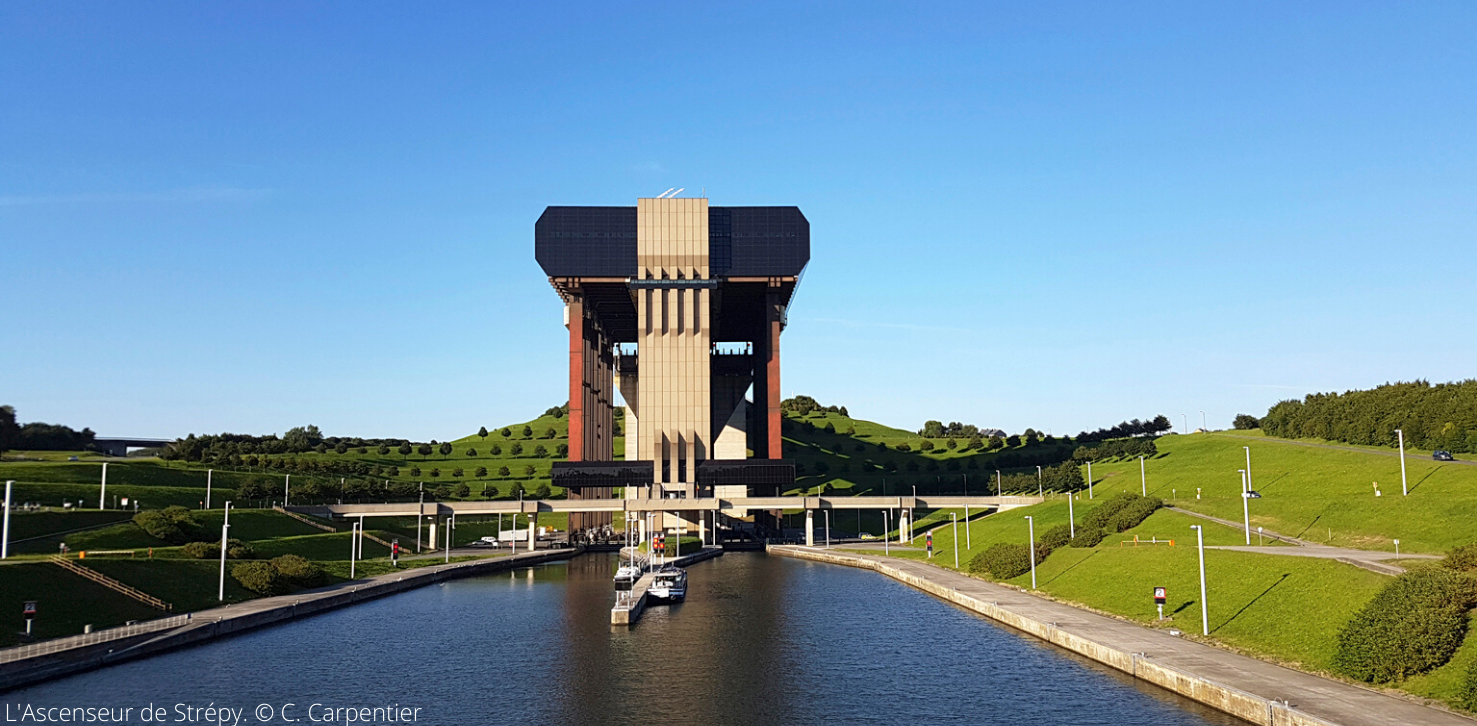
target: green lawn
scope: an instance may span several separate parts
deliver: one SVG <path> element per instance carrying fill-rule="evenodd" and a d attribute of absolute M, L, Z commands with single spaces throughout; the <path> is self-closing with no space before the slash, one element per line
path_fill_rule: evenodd
<path fill-rule="evenodd" d="M 98 629 L 124 624 L 127 620 L 145 620 L 168 615 L 51 564 L 35 562 L 0 565 L 0 631 L 0 648 L 21 644 L 18 633 L 23 633 L 25 628 L 21 605 L 26 599 L 38 602 L 38 616 L 33 622 L 33 634 L 39 640 L 81 634 L 84 624 L 91 624 Z"/>
<path fill-rule="evenodd" d="M 1443 553 L 1451 547 L 1477 540 L 1477 466 L 1407 459 L 1411 495 L 1401 497 L 1399 458 L 1378 453 L 1309 447 L 1243 432 L 1162 437 L 1158 441 L 1160 456 L 1145 463 L 1149 493 L 1183 508 L 1237 521 L 1243 519 L 1238 469 L 1245 467 L 1244 445 L 1251 448 L 1253 485 L 1264 497 L 1250 502 L 1252 526 L 1321 542 L 1330 541 L 1333 545 L 1394 552 L 1393 540 L 1399 538 L 1404 552 Z M 1098 494 L 1140 490 L 1139 464 L 1135 461 L 1093 466 Z M 1373 482 L 1379 482 L 1383 496 L 1375 497 Z"/>

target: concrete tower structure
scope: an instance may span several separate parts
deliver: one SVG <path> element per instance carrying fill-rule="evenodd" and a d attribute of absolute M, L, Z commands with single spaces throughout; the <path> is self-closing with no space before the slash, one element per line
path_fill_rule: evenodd
<path fill-rule="evenodd" d="M 563 301 L 570 338 L 570 458 L 554 466 L 554 484 L 568 488 L 572 498 L 608 498 L 612 487 L 621 487 L 628 498 L 772 495 L 794 479 L 793 467 L 781 457 L 779 344 L 786 312 L 809 256 L 809 223 L 795 207 L 710 207 L 707 198 L 643 198 L 633 207 L 548 207 L 535 226 L 536 257 Z M 590 513 L 571 520 L 571 531 L 608 524 L 608 515 Z M 613 444 L 618 422 L 623 426 L 624 461 L 614 461 Z M 618 413 L 614 408 L 616 388 L 627 405 Z"/>

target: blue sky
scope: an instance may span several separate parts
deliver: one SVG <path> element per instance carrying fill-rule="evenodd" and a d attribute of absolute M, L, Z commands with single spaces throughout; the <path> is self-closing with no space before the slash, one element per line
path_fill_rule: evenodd
<path fill-rule="evenodd" d="M 533 416 L 566 398 L 560 303 L 532 259 L 532 225 L 546 204 L 626 205 L 678 185 L 723 205 L 797 204 L 812 223 L 812 259 L 783 340 L 784 395 L 803 393 L 888 424 L 915 429 L 928 419 L 1067 433 L 1161 413 L 1219 426 L 1285 398 L 1417 378 L 1448 380 L 1473 376 L 1477 171 L 1477 6 L 1470 3 L 755 3 L 735 5 L 615 3 L 8 3 L 0 5 L 0 250 L 8 314 L 0 332 L 0 402 L 16 405 L 21 419 L 89 426 L 103 434 L 171 437 L 193 432 L 269 433 L 312 422 L 330 434 L 444 439 Z"/>

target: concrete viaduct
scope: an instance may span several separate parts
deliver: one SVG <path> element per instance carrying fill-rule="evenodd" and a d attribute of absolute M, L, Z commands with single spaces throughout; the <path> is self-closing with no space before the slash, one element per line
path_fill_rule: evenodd
<path fill-rule="evenodd" d="M 109 456 L 122 457 L 126 456 L 128 448 L 158 448 L 174 442 L 173 440 L 161 439 L 129 438 L 110 438 L 94 437 L 93 446 L 102 453 Z"/>

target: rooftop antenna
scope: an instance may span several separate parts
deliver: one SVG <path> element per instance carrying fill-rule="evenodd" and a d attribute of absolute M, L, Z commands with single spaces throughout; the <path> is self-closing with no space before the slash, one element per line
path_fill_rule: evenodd
<path fill-rule="evenodd" d="M 664 198 L 675 190 L 675 188 L 670 188 L 656 197 L 658 198 Z"/>

